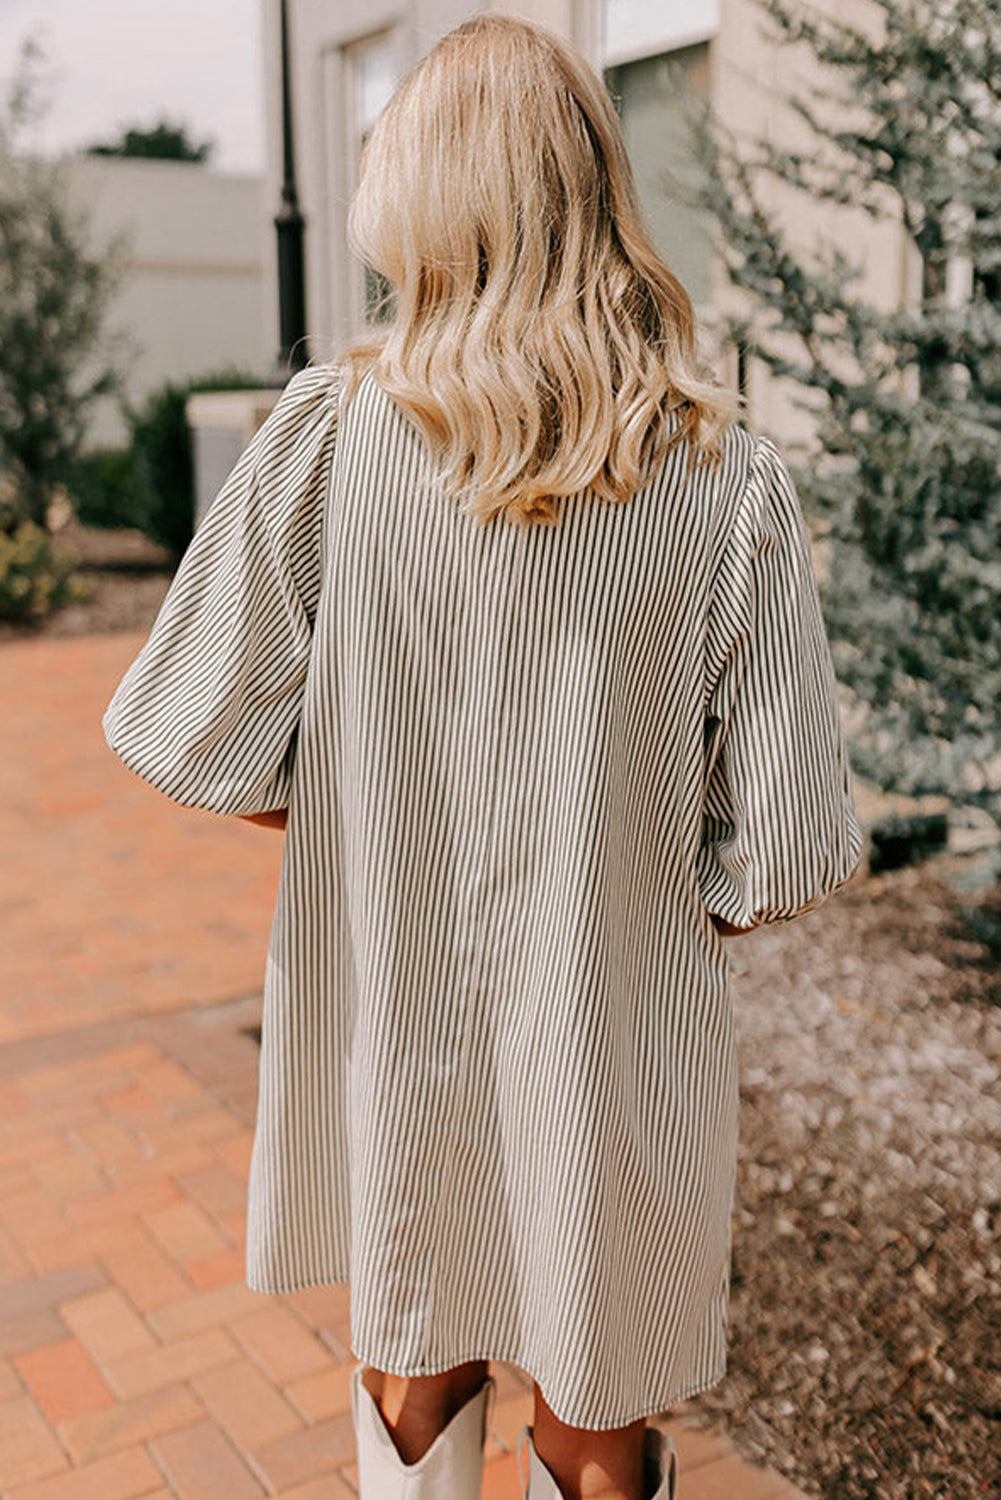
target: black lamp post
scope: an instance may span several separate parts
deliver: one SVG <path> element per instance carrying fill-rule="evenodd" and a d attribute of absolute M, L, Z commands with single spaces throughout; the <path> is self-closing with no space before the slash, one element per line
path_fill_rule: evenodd
<path fill-rule="evenodd" d="M 287 0 L 280 0 L 282 93 L 283 163 L 283 180 L 280 209 L 274 220 L 277 236 L 277 251 L 280 333 L 279 369 L 283 372 L 300 370 L 307 364 L 304 256 L 304 218 L 299 208 L 295 178 Z"/>

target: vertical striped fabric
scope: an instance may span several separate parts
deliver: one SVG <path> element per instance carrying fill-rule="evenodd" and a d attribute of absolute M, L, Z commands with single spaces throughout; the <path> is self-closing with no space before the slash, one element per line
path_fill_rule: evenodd
<path fill-rule="evenodd" d="M 861 848 L 831 669 L 798 501 L 776 448 L 733 427 L 720 466 L 687 473 L 683 454 L 672 455 L 652 482 L 623 506 L 572 496 L 555 526 L 479 525 L 444 496 L 423 440 L 369 376 L 341 411 L 337 369 L 321 366 L 296 377 L 217 498 L 188 551 L 154 627 L 104 715 L 108 742 L 132 769 L 179 802 L 233 815 L 289 806 L 284 858 L 266 973 L 259 1115 L 250 1186 L 247 1280 L 262 1292 L 349 1281 L 354 1354 L 398 1374 L 432 1373 L 473 1358 L 507 1359 L 531 1374 L 562 1421 L 596 1429 L 625 1424 L 717 1382 L 724 1374 L 737 1112 L 736 1060 L 725 951 L 708 913 L 739 925 L 787 919 L 817 903 L 852 873 Z"/>

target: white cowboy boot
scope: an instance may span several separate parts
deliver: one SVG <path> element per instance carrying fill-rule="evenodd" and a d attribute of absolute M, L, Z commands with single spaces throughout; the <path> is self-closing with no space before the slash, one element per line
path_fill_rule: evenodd
<path fill-rule="evenodd" d="M 644 1431 L 643 1444 L 643 1460 L 645 1491 L 648 1500 L 676 1500 L 678 1477 L 678 1462 L 672 1438 L 649 1425 Z M 523 1500 L 562 1500 L 561 1492 L 550 1471 L 538 1456 L 532 1438 L 532 1430 L 527 1426 L 522 1429 L 518 1439 L 517 1454 L 519 1477 L 522 1487 Z M 527 1440 L 529 1451 L 528 1483 L 526 1488 L 523 1473 L 522 1449 Z"/>
<path fill-rule="evenodd" d="M 425 1453 L 412 1466 L 403 1463 L 377 1403 L 362 1382 L 362 1364 L 352 1371 L 350 1387 L 359 1474 L 359 1500 L 480 1500 L 489 1402 L 495 1391 L 495 1382 L 491 1376 L 454 1416 Z"/>

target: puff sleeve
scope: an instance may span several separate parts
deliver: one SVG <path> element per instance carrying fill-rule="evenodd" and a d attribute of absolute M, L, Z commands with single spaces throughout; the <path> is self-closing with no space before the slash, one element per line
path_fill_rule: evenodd
<path fill-rule="evenodd" d="M 835 679 L 812 566 L 808 535 L 791 478 L 778 450 L 766 439 L 757 439 L 748 479 L 715 580 L 708 625 L 705 719 L 705 787 L 698 878 L 707 910 L 739 928 L 785 920 L 814 908 L 850 876 L 859 861 L 862 839 L 854 808 L 850 769 L 841 728 Z"/>
<path fill-rule="evenodd" d="M 305 369 L 292 379 L 215 498 L 186 551 L 149 636 L 117 688 L 102 720 L 107 742 L 130 769 L 176 802 L 225 814 L 249 814 L 288 806 L 295 745 L 321 582 L 322 528 L 336 437 L 340 375 L 332 365 Z"/>

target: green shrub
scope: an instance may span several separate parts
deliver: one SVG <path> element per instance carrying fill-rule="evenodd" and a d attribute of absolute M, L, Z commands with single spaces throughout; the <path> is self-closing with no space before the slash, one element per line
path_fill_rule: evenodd
<path fill-rule="evenodd" d="M 72 496 L 74 513 L 83 525 L 97 528 L 142 527 L 143 517 L 136 471 L 135 456 L 131 447 L 96 449 L 78 458 L 73 466 L 68 485 Z"/>
<path fill-rule="evenodd" d="M 186 415 L 187 398 L 191 393 L 259 388 L 260 377 L 233 369 L 210 373 L 181 384 L 168 382 L 151 392 L 139 410 L 128 413 L 132 436 L 131 447 L 137 505 L 135 523 L 153 540 L 180 557 L 193 535 L 195 509 L 193 443 Z"/>
<path fill-rule="evenodd" d="M 18 622 L 37 621 L 56 608 L 89 597 L 90 585 L 73 574 L 79 558 L 69 552 L 56 552 L 46 530 L 32 521 L 23 521 L 10 533 L 0 531 L 0 619 Z"/>
<path fill-rule="evenodd" d="M 191 435 L 186 416 L 187 387 L 168 382 L 150 394 L 138 412 L 131 413 L 132 447 L 138 503 L 137 523 L 152 540 L 179 556 L 191 540 L 194 521 L 194 479 Z"/>
<path fill-rule="evenodd" d="M 230 367 L 207 373 L 190 381 L 187 388 L 190 393 L 199 393 L 234 390 L 260 389 L 262 385 L 261 375 L 245 372 L 236 367 Z"/>

